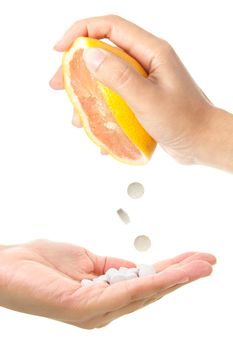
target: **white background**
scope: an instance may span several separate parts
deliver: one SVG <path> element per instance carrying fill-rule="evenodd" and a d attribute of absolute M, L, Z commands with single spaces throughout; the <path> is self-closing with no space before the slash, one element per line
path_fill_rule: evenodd
<path fill-rule="evenodd" d="M 127 18 L 171 43 L 197 82 L 215 104 L 230 111 L 233 110 L 232 86 L 233 38 L 232 1 L 155 1 L 104 0 L 74 1 L 70 0 L 50 1 L 1 1 L 0 10 L 0 174 L 0 244 L 18 243 L 40 238 L 69 242 L 84 246 L 98 254 L 113 255 L 141 262 L 152 262 L 173 256 L 188 250 L 212 251 L 219 260 L 211 277 L 196 282 L 168 296 L 151 306 L 120 319 L 103 329 L 87 331 L 50 320 L 0 309 L 1 349 L 92 349 L 142 348 L 163 350 L 172 349 L 232 349 L 233 276 L 232 271 L 232 240 L 233 228 L 232 217 L 233 179 L 231 175 L 218 170 L 198 166 L 186 167 L 178 164 L 158 147 L 150 164 L 143 167 L 131 167 L 119 163 L 109 157 L 101 157 L 98 148 L 90 142 L 83 131 L 71 127 L 72 108 L 64 92 L 54 92 L 49 88 L 48 81 L 60 62 L 61 56 L 52 50 L 54 44 L 68 27 L 76 20 L 86 17 L 114 13 Z M 150 236 L 153 245 L 148 253 L 136 253 L 133 243 L 134 238 L 141 233 Z M 134 181 L 142 182 L 145 187 L 145 196 L 139 200 L 131 200 L 126 193 L 128 184 Z M 122 206 L 132 218 L 132 224 L 124 226 L 117 216 L 115 211 Z"/>

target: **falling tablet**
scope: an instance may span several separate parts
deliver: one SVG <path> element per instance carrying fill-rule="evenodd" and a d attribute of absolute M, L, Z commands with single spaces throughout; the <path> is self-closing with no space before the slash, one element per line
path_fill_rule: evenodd
<path fill-rule="evenodd" d="M 135 183 L 131 183 L 128 187 L 127 192 L 130 198 L 131 197 L 133 199 L 137 199 L 142 197 L 144 193 L 144 188 L 142 184 L 138 182 L 133 182 Z"/>
<path fill-rule="evenodd" d="M 149 237 L 145 235 L 140 235 L 136 237 L 134 241 L 134 245 L 137 250 L 142 252 L 143 251 L 147 251 L 151 246 L 151 241 Z"/>
<path fill-rule="evenodd" d="M 129 224 L 130 223 L 130 219 L 128 214 L 121 208 L 117 210 L 117 213 L 120 218 L 125 224 Z"/>

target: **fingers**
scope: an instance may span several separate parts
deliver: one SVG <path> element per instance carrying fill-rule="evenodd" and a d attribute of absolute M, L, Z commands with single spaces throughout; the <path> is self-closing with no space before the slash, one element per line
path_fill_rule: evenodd
<path fill-rule="evenodd" d="M 101 154 L 105 156 L 106 155 L 108 155 L 108 153 L 101 149 Z"/>
<path fill-rule="evenodd" d="M 206 253 L 187 252 L 174 258 L 165 260 L 159 263 L 155 264 L 156 271 L 160 272 L 148 279 L 138 279 L 119 283 L 110 287 L 114 289 L 116 295 L 119 291 L 118 286 L 121 286 L 122 295 L 118 296 L 124 303 L 126 298 L 135 299 L 145 297 L 143 293 L 149 293 L 155 291 L 157 287 L 160 290 L 165 288 L 166 289 L 170 287 L 169 285 L 173 286 L 177 284 L 184 283 L 194 280 L 195 278 L 199 278 L 205 275 L 205 267 L 210 274 L 212 270 L 208 268 L 216 262 L 216 259 L 213 255 Z M 112 257 L 106 257 L 96 256 L 95 261 L 95 269 L 94 273 L 98 275 L 104 274 L 109 268 L 113 267 L 118 269 L 123 266 L 128 267 L 135 267 L 134 263 L 129 261 Z M 124 290 L 130 291 L 132 287 L 132 293 L 135 293 L 135 296 L 127 294 L 127 295 L 124 294 Z M 195 263 L 197 263 L 197 270 L 191 268 L 196 267 Z M 180 277 L 181 282 L 178 281 Z M 182 282 L 184 279 L 186 282 Z"/>
<path fill-rule="evenodd" d="M 191 282 L 204 277 L 209 276 L 212 272 L 212 265 L 209 263 L 203 260 L 198 260 L 194 261 L 190 261 L 192 262 L 186 264 L 179 268 L 182 270 L 183 270 L 188 277 L 188 281 Z M 174 270 L 176 269 L 175 267 Z"/>
<path fill-rule="evenodd" d="M 90 293 L 89 300 L 93 300 L 92 294 L 97 292 L 97 289 L 102 292 L 98 296 L 98 306 L 95 301 L 90 308 L 90 302 L 83 312 L 88 315 L 88 310 L 91 309 L 91 317 L 86 320 L 90 328 L 96 327 L 96 325 L 106 324 L 116 318 L 140 308 L 148 297 L 152 297 L 158 292 L 178 284 L 187 282 L 187 277 L 183 271 L 173 270 L 173 272 L 169 271 L 164 272 L 155 276 L 132 280 L 118 283 L 107 287 L 103 284 L 88 288 L 86 293 Z"/>
<path fill-rule="evenodd" d="M 157 272 L 159 272 L 167 268 L 173 268 L 177 266 L 181 266 L 195 260 L 200 260 L 205 261 L 211 264 L 212 265 L 216 263 L 216 257 L 208 253 L 188 252 L 183 254 L 182 254 L 174 258 L 165 260 L 161 262 L 155 264 L 155 268 Z"/>
<path fill-rule="evenodd" d="M 60 41 L 55 45 L 55 49 L 59 51 L 64 51 L 68 49 L 76 38 L 80 36 L 87 36 L 98 39 L 105 38 L 109 39 L 119 47 L 123 49 L 139 61 L 143 65 L 146 70 L 149 70 L 151 61 L 153 57 L 156 47 L 161 45 L 162 40 L 156 37 L 134 24 L 120 17 L 109 15 L 111 16 L 106 16 L 90 18 L 78 21 L 68 30 Z"/>
<path fill-rule="evenodd" d="M 98 316 L 88 321 L 86 325 L 87 328 L 91 328 L 102 327 L 107 324 L 120 317 L 133 312 L 137 311 L 137 310 L 155 302 L 174 291 L 182 287 L 185 284 L 178 284 L 166 289 L 156 291 L 154 294 L 148 297 L 140 299 L 141 300 L 134 301 L 127 305 L 119 309 L 109 312 L 104 315 Z M 190 278 L 189 283 L 199 278 L 207 276 L 211 273 L 212 270 L 210 264 L 200 261 L 196 261 L 191 263 L 185 268 L 188 273 Z"/>
<path fill-rule="evenodd" d="M 74 108 L 73 113 L 72 123 L 75 127 L 80 128 L 82 127 L 82 124 L 79 116 L 76 112 Z"/>
<path fill-rule="evenodd" d="M 110 268 L 114 268 L 118 269 L 121 267 L 127 267 L 129 268 L 137 266 L 132 262 L 127 260 L 111 257 L 96 256 L 95 259 L 95 268 L 94 273 L 98 275 L 106 274 L 104 273 Z"/>
<path fill-rule="evenodd" d="M 185 265 L 165 270 L 158 274 L 154 276 L 142 279 L 139 279 L 139 283 L 138 286 L 129 283 L 128 290 L 128 295 L 132 301 L 137 300 L 142 298 L 151 297 L 155 293 L 159 291 L 168 289 L 178 284 L 189 283 L 187 282 L 193 281 L 198 278 L 204 277 L 208 275 L 212 272 L 212 267 L 209 263 L 204 261 L 199 260 L 197 261 L 193 261 Z M 144 283 L 144 285 L 140 285 L 140 282 Z M 132 280 L 128 282 L 133 282 Z"/>
<path fill-rule="evenodd" d="M 181 279 L 177 279 L 177 283 L 175 283 L 175 279 L 171 280 L 171 274 L 169 282 L 174 284 L 168 288 L 163 288 L 165 285 L 163 281 L 163 287 L 160 283 L 161 290 L 157 285 L 155 289 L 152 293 L 145 296 L 137 300 L 132 299 L 132 301 L 121 308 L 113 310 L 112 312 L 108 312 L 98 320 L 98 319 L 93 320 L 96 324 L 105 324 L 110 322 L 115 319 L 120 317 L 126 314 L 131 313 L 149 304 L 158 300 L 164 296 L 174 291 L 183 285 L 183 283 L 180 283 Z M 189 280 L 188 283 L 202 277 L 208 276 L 212 272 L 212 268 L 210 264 L 206 262 L 202 261 L 194 261 L 184 266 L 184 271 Z M 145 277 L 143 283 L 151 279 L 151 277 Z M 161 275 L 166 273 L 164 271 Z M 175 276 L 178 277 L 178 275 Z"/>
<path fill-rule="evenodd" d="M 155 268 L 156 272 L 160 272 L 165 269 L 174 264 L 178 264 L 179 263 L 185 259 L 197 253 L 195 252 L 187 252 L 173 258 L 167 259 L 162 261 L 155 264 Z"/>
<path fill-rule="evenodd" d="M 64 85 L 62 73 L 62 69 L 60 66 L 59 68 L 55 74 L 50 81 L 50 84 L 51 88 L 55 89 L 56 90 L 60 90 L 64 88 Z"/>
<path fill-rule="evenodd" d="M 74 108 L 73 112 L 72 123 L 75 127 L 80 128 L 82 128 L 82 124 L 81 120 L 79 116 L 75 110 Z M 108 155 L 108 153 L 103 150 L 100 151 L 102 155 Z M 59 70 L 57 73 L 60 74 Z"/>
<path fill-rule="evenodd" d="M 97 48 L 89 48 L 84 51 L 83 57 L 87 67 L 97 80 L 101 81 L 105 85 L 115 91 L 124 98 L 134 111 L 136 113 L 145 110 L 145 104 L 156 88 L 152 82 L 139 74 L 138 72 L 123 59 L 105 50 Z M 138 96 L 145 96 L 145 99 L 139 99 Z"/>
<path fill-rule="evenodd" d="M 99 300 L 99 306 L 103 312 L 113 311 L 126 306 L 134 301 L 149 297 L 158 291 L 169 288 L 177 284 L 180 284 L 188 282 L 189 278 L 184 270 L 178 269 L 174 269 L 172 270 L 167 270 L 153 276 L 125 281 L 112 285 L 104 290 Z"/>
<path fill-rule="evenodd" d="M 109 268 L 113 267 L 117 269 L 119 269 L 121 267 L 125 267 L 129 268 L 137 266 L 134 263 L 127 260 L 120 259 L 111 257 L 107 257 L 106 260 L 106 262 L 104 268 L 104 274 Z"/>
<path fill-rule="evenodd" d="M 139 61 L 149 73 L 150 67 L 157 47 L 159 51 L 163 41 L 136 25 L 120 17 L 109 15 L 111 16 L 106 16 L 90 18 L 78 21 L 68 30 L 60 41 L 55 45 L 55 49 L 59 51 L 65 51 L 69 49 L 75 39 L 80 36 L 87 36 L 99 39 L 104 38 L 108 38 L 119 47 L 123 49 Z M 59 69 L 50 82 L 51 87 L 56 90 L 64 88 L 61 70 Z M 136 46 L 135 43 L 135 38 L 137 38 Z"/>
<path fill-rule="evenodd" d="M 82 308 L 82 313 L 90 316 L 84 317 L 84 328 L 90 328 L 99 327 L 110 322 L 115 319 L 121 316 L 134 311 L 155 301 L 170 293 L 185 284 L 206 276 L 210 275 L 212 271 L 212 267 L 210 263 L 200 260 L 198 260 L 189 262 L 182 266 L 168 269 L 156 275 L 119 283 L 111 286 L 102 285 L 98 285 L 86 289 L 85 295 L 88 296 L 89 304 Z M 114 265 L 117 267 L 130 263 L 129 262 L 113 258 L 109 258 L 109 261 L 106 261 L 106 268 Z M 98 297 L 98 306 L 96 303 L 96 297 Z M 195 255 L 191 253 L 187 253 L 187 254 Z M 180 256 L 179 260 L 183 258 Z M 110 266 L 107 265 L 109 262 Z"/>
<path fill-rule="evenodd" d="M 183 263 L 187 263 L 192 261 L 195 260 L 200 260 L 205 261 L 212 265 L 216 264 L 216 257 L 211 254 L 207 253 L 200 253 L 198 252 L 196 253 L 192 256 L 186 258 L 183 262 Z"/>
<path fill-rule="evenodd" d="M 158 293 L 156 293 L 156 295 L 151 298 L 148 298 L 147 303 L 146 301 L 145 305 L 148 305 L 153 302 L 158 300 L 159 299 L 160 299 L 170 293 L 180 288 L 184 285 L 186 284 L 179 284 L 181 285 L 177 285 L 167 289 L 166 291 L 162 291 Z M 190 282 L 195 281 L 194 280 L 194 279 L 191 281 L 190 279 Z M 204 275 L 203 277 L 205 277 Z"/>

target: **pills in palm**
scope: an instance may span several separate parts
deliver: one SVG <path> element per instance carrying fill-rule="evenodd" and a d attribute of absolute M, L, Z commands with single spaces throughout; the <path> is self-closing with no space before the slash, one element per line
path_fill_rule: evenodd
<path fill-rule="evenodd" d="M 118 273 L 114 274 L 110 277 L 108 282 L 110 283 L 108 284 L 113 284 L 126 280 L 126 277 L 124 273 Z"/>
<path fill-rule="evenodd" d="M 81 282 L 81 286 L 83 287 L 87 287 L 91 285 L 93 285 L 93 281 L 88 279 L 83 279 Z"/>
<path fill-rule="evenodd" d="M 108 282 L 107 276 L 105 275 L 101 275 L 97 277 L 92 280 L 92 281 L 95 285 L 97 283 Z"/>
<path fill-rule="evenodd" d="M 149 265 L 141 264 L 140 266 L 139 264 L 139 268 L 138 275 L 139 277 L 143 277 L 153 275 L 155 274 L 155 269 L 153 265 Z"/>
<path fill-rule="evenodd" d="M 131 268 L 121 267 L 119 269 L 113 268 L 108 269 L 104 275 L 102 275 L 98 276 L 91 280 L 87 279 L 83 279 L 81 282 L 81 286 L 86 287 L 99 283 L 106 283 L 110 285 L 121 282 L 121 281 L 125 281 L 133 279 L 140 278 L 153 275 L 156 273 L 154 266 L 152 265 L 141 264 L 136 267 Z"/>

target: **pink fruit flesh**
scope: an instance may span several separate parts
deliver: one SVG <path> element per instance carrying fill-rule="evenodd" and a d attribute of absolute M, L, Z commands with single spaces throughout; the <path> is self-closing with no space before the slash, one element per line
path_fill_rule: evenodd
<path fill-rule="evenodd" d="M 83 53 L 82 48 L 81 50 L 76 51 L 70 63 L 71 86 L 81 105 L 83 110 L 88 118 L 88 122 L 91 133 L 115 155 L 121 158 L 134 160 L 138 159 L 142 156 L 140 152 L 124 133 L 114 118 L 109 108 L 104 100 L 100 89 L 97 82 L 88 70 L 82 57 Z"/>

